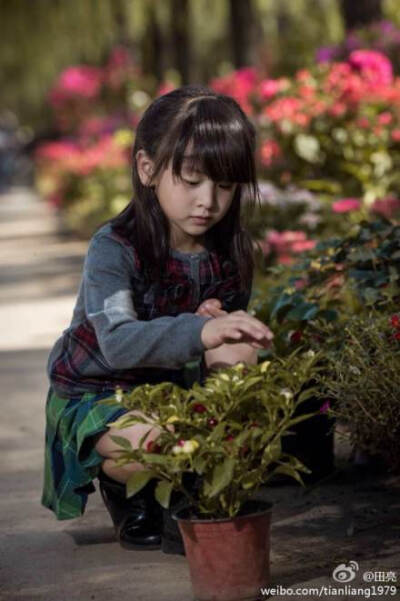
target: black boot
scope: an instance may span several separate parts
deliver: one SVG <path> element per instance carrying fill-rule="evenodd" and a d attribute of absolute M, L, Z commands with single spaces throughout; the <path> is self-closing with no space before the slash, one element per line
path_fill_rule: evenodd
<path fill-rule="evenodd" d="M 151 480 L 142 490 L 132 497 L 126 499 L 126 486 L 112 479 L 101 470 L 98 477 L 101 496 L 109 512 L 113 522 L 117 538 L 121 546 L 126 549 L 143 550 L 159 549 L 161 544 L 162 511 L 160 506 L 154 497 L 155 480 Z"/>
<path fill-rule="evenodd" d="M 182 537 L 176 520 L 172 518 L 172 513 L 177 510 L 186 505 L 186 499 L 179 493 L 172 493 L 170 504 L 170 508 L 162 510 L 163 521 L 161 543 L 161 550 L 166 554 L 174 554 L 185 555 L 185 551 Z"/>

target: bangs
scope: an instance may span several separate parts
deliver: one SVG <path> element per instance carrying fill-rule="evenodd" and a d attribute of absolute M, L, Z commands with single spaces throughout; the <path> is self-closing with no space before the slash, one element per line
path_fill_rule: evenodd
<path fill-rule="evenodd" d="M 192 172 L 197 172 L 205 175 L 215 182 L 224 182 L 250 184 L 255 182 L 255 167 L 252 158 L 254 150 L 252 136 L 248 123 L 245 119 L 241 120 L 237 108 L 230 105 L 229 99 L 225 102 L 217 101 L 213 98 L 202 97 L 188 107 L 186 115 L 175 132 L 174 149 L 172 157 L 172 171 L 175 177 L 181 178 L 182 169 L 185 168 Z"/>

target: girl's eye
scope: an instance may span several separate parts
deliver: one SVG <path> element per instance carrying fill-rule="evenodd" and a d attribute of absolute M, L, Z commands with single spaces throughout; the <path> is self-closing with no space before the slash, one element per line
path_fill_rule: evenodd
<path fill-rule="evenodd" d="M 223 189 L 230 190 L 233 188 L 234 184 L 230 183 L 231 184 L 219 184 L 219 186 Z M 187 183 L 192 186 L 195 186 L 200 184 L 202 182 L 197 181 L 183 180 Z"/>

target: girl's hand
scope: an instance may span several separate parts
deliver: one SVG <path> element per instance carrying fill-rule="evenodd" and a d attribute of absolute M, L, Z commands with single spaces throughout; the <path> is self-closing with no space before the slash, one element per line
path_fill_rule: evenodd
<path fill-rule="evenodd" d="M 242 342 L 250 344 L 254 348 L 265 348 L 270 345 L 273 335 L 269 328 L 260 321 L 243 310 L 239 310 L 207 321 L 204 325 L 201 331 L 201 339 L 206 349 L 211 349 L 226 343 L 233 343 Z"/>
<path fill-rule="evenodd" d="M 200 304 L 195 314 L 198 315 L 210 317 L 218 317 L 222 315 L 227 315 L 227 312 L 221 309 L 221 301 L 215 298 L 211 298 L 204 301 Z"/>

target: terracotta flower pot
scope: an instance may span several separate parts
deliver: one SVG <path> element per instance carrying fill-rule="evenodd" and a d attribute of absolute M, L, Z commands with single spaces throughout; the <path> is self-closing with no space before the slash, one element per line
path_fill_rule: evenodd
<path fill-rule="evenodd" d="M 195 601 L 254 601 L 260 598 L 260 588 L 268 586 L 269 575 L 270 526 L 272 504 L 261 501 L 249 501 L 242 509 L 239 516 L 229 519 L 198 519 L 191 517 L 190 508 L 183 509 L 175 513 L 173 517 L 177 519 L 183 539 L 190 572 Z"/>

